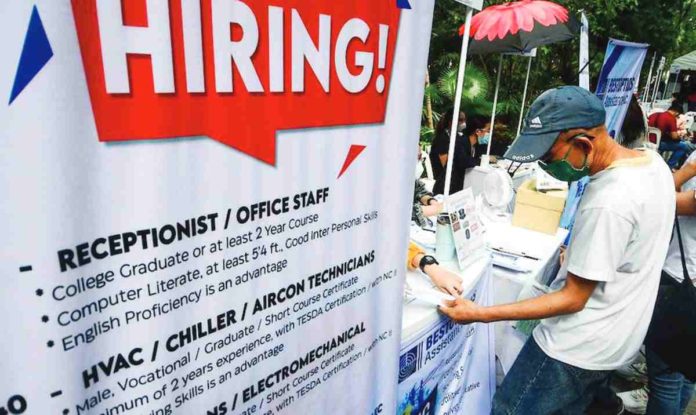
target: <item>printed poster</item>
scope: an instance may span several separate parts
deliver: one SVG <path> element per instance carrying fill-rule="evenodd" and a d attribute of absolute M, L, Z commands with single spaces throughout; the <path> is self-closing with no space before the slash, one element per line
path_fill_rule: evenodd
<path fill-rule="evenodd" d="M 434 1 L 415 1 L 410 10 L 397 7 L 396 1 L 200 0 L 38 0 L 3 2 L 0 8 L 1 35 L 0 92 L 6 99 L 0 107 L 0 230 L 0 328 L 0 413 L 5 414 L 361 414 L 394 412 L 396 399 L 401 302 L 422 97 Z"/>

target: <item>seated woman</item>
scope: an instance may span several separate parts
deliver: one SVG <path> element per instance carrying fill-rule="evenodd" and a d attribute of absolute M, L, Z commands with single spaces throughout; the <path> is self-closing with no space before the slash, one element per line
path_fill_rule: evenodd
<path fill-rule="evenodd" d="M 444 194 L 444 185 L 448 155 L 449 151 L 450 133 L 453 115 L 453 110 L 449 109 L 443 116 L 436 127 L 435 134 L 429 156 L 434 176 L 436 182 L 433 188 L 433 194 Z M 457 142 L 461 141 L 460 138 L 464 136 L 464 131 L 467 125 L 466 120 L 466 114 L 460 111 L 457 129 Z M 454 188 L 454 176 L 455 172 L 453 169 L 453 180 L 450 189 Z M 455 159 L 458 159 L 455 148 Z"/>
<path fill-rule="evenodd" d="M 485 117 L 472 117 L 467 121 L 459 124 L 457 136 L 455 143 L 454 158 L 450 186 L 450 194 L 455 193 L 463 189 L 464 185 L 464 177 L 466 169 L 472 168 L 480 164 L 481 147 L 490 141 L 490 124 Z M 432 191 L 436 194 L 443 194 L 444 190 L 450 138 L 451 115 L 447 114 L 438 125 L 430 154 L 430 158 L 436 182 Z M 465 114 L 461 112 L 460 119 Z"/>
<path fill-rule="evenodd" d="M 462 278 L 440 266 L 433 256 L 427 255 L 419 246 L 412 242 L 409 242 L 407 261 L 407 266 L 409 270 L 414 270 L 418 268 L 427 275 L 436 286 L 442 291 L 453 296 L 459 296 L 462 292 Z"/>

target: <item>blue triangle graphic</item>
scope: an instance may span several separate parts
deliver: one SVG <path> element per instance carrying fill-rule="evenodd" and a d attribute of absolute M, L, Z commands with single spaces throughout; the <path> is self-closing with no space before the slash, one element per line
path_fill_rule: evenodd
<path fill-rule="evenodd" d="M 409 0 L 397 0 L 396 3 L 397 3 L 397 7 L 403 9 L 411 9 L 411 7 L 408 1 Z"/>
<path fill-rule="evenodd" d="M 53 56 L 53 52 L 45 31 L 36 6 L 34 6 L 25 38 L 23 47 L 16 73 L 10 99 L 8 105 L 12 103 L 15 99 L 33 79 Z"/>

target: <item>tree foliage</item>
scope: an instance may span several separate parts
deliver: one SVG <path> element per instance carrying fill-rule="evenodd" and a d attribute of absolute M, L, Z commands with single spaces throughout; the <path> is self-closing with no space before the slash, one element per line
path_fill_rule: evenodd
<path fill-rule="evenodd" d="M 590 64 L 591 84 L 594 88 L 602 65 L 607 44 L 610 38 L 649 44 L 650 48 L 643 68 L 642 81 L 646 78 L 653 52 L 660 56 L 665 56 L 668 62 L 696 48 L 696 0 L 555 0 L 579 18 L 581 9 L 586 13 L 590 27 Z M 465 21 L 465 7 L 454 0 L 436 0 L 428 70 L 431 83 L 426 89 L 426 96 L 431 98 L 434 119 L 452 106 L 461 41 L 457 30 Z M 532 65 L 527 104 L 544 90 L 558 85 L 578 83 L 578 66 L 579 38 L 568 42 L 540 47 Z M 465 112 L 476 114 L 490 114 L 499 55 L 469 56 L 462 104 Z M 497 117 L 515 131 L 519 114 L 528 58 L 505 56 L 503 65 Z M 502 0 L 487 0 L 484 7 L 507 2 Z M 426 127 L 423 138 L 427 141 L 429 135 Z"/>

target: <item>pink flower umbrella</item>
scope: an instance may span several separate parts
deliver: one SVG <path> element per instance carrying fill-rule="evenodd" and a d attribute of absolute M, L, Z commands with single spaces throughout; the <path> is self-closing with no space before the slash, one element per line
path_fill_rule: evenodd
<path fill-rule="evenodd" d="M 528 51 L 536 47 L 571 39 L 579 32 L 580 24 L 564 7 L 552 2 L 543 0 L 522 0 L 488 7 L 474 16 L 471 23 L 469 53 L 480 54 Z M 465 34 L 463 25 L 459 31 L 460 35 Z"/>

